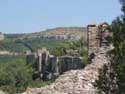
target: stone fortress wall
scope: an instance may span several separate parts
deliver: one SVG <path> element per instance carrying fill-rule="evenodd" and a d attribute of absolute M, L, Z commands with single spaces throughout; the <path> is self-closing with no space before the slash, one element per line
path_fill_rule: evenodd
<path fill-rule="evenodd" d="M 88 41 L 88 56 L 89 60 L 87 61 L 91 61 L 92 58 L 94 58 L 96 52 L 97 53 L 98 52 L 100 48 L 104 48 L 103 49 L 108 47 L 113 45 L 111 43 L 109 46 L 107 39 L 106 41 L 107 37 L 112 36 L 112 33 L 109 32 L 109 25 L 105 22 L 98 25 L 94 24 L 89 24 L 87 27 L 87 32 L 88 30 L 87 34 L 88 38 L 87 37 Z"/>
<path fill-rule="evenodd" d="M 36 75 L 39 76 L 38 78 L 47 80 L 48 78 L 48 80 L 55 79 L 58 75 L 70 70 L 75 69 L 83 69 L 85 65 L 84 66 L 83 59 L 84 58 L 77 56 L 68 56 L 68 55 L 57 57 L 53 55 L 50 54 L 48 50 L 47 52 L 47 49 L 43 48 L 42 50 L 38 50 L 38 52 L 36 53 L 27 53 L 26 59 L 27 63 L 28 64 L 32 62 L 35 62 Z"/>
<path fill-rule="evenodd" d="M 108 24 L 104 23 L 98 26 L 91 24 L 92 25 L 88 25 L 88 52 L 89 58 L 94 52 L 95 56 L 92 58 L 91 62 L 92 60 L 91 64 L 87 64 L 84 69 L 79 70 L 71 70 L 66 72 L 54 81 L 55 82 L 51 84 L 44 87 L 38 88 L 28 88 L 26 92 L 22 94 L 26 94 L 30 93 L 34 94 L 38 93 L 43 94 L 97 94 L 97 89 L 94 85 L 95 82 L 98 78 L 100 69 L 102 69 L 105 64 L 110 64 L 111 62 L 109 57 L 107 57 L 107 53 L 108 51 L 113 49 L 113 46 L 111 45 L 107 45 L 106 37 L 113 35 L 108 31 Z M 104 28 L 105 26 L 107 28 Z M 104 27 L 102 27 L 103 25 Z"/>
<path fill-rule="evenodd" d="M 44 47 L 42 50 L 38 50 L 38 52 L 36 53 L 28 53 L 26 58 L 27 62 L 27 63 L 31 63 L 32 62 L 37 61 L 37 65 L 35 66 L 36 70 L 36 73 L 42 80 L 43 78 L 48 79 L 53 79 L 58 76 L 58 75 L 70 70 L 81 69 L 83 69 L 85 65 L 84 66 L 83 59 L 81 57 L 77 56 L 72 56 L 68 55 L 57 57 L 50 54 L 49 51 L 47 51 Z M 88 62 L 92 63 L 91 62 L 91 61 L 95 56 L 95 52 L 96 54 L 98 50 L 99 51 L 100 48 L 104 48 L 109 47 L 105 44 L 107 43 L 106 38 L 107 37 L 111 34 L 108 29 L 109 25 L 107 23 L 103 23 L 98 25 L 94 24 L 91 24 L 87 26 L 87 30 L 88 46 Z"/>

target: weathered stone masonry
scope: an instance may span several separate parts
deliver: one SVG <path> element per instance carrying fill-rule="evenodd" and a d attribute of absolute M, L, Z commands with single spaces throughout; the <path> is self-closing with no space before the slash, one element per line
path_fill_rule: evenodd
<path fill-rule="evenodd" d="M 34 67 L 36 68 L 36 74 L 39 75 L 39 78 L 47 80 L 55 79 L 58 75 L 70 70 L 75 69 L 80 69 L 84 68 L 84 66 L 82 58 L 78 56 L 69 56 L 67 55 L 58 57 L 51 55 L 50 56 L 49 50 L 48 52 L 45 48 L 41 50 L 37 50 L 39 51 L 36 53 L 31 53 L 27 54 L 26 61 L 27 59 L 27 64 L 29 64 L 29 63 L 37 61 L 36 64 L 38 66 Z"/>
<path fill-rule="evenodd" d="M 88 58 L 89 60 L 87 61 L 91 61 L 92 58 L 94 58 L 95 54 L 93 54 L 98 52 L 100 48 L 105 48 L 109 46 L 110 46 L 112 45 L 107 45 L 107 43 L 108 43 L 106 39 L 108 36 L 112 36 L 112 35 L 109 31 L 109 29 L 108 31 L 109 25 L 105 22 L 103 23 L 98 25 L 98 26 L 95 24 L 91 24 L 87 26 L 87 28 L 88 34 L 87 32 L 88 40 Z"/>
<path fill-rule="evenodd" d="M 57 78 L 55 82 L 50 85 L 49 85 L 45 87 L 38 88 L 28 89 L 27 90 L 24 94 L 39 94 L 37 93 L 46 94 L 97 94 L 96 89 L 93 84 L 98 78 L 99 73 L 99 69 L 103 68 L 104 64 L 109 64 L 110 62 L 110 61 L 106 55 L 107 51 L 111 50 L 113 48 L 110 46 L 105 45 L 106 41 L 105 38 L 111 33 L 103 32 L 103 29 L 99 27 L 96 27 L 96 25 L 90 25 L 88 26 L 90 31 L 88 31 L 89 36 L 88 36 L 89 44 L 88 42 L 89 55 L 93 53 L 96 55 L 94 56 L 96 57 L 92 58 L 92 63 L 87 65 L 84 69 L 78 70 L 73 70 L 65 72 L 65 73 L 58 78 Z M 90 35 L 93 33 L 95 33 L 95 35 Z M 89 38 L 91 36 L 93 36 L 93 38 Z M 93 32 L 91 33 L 89 35 L 89 32 Z M 90 29 L 90 28 L 94 28 L 95 29 Z M 97 30 L 97 31 L 93 31 L 93 30 Z M 107 29 L 106 29 L 104 30 L 109 30 Z M 100 30 L 102 30 L 102 31 L 98 31 Z"/>
<path fill-rule="evenodd" d="M 42 80 L 42 78 L 48 79 L 52 79 L 58 76 L 58 75 L 70 70 L 79 69 L 85 68 L 84 67 L 84 65 L 82 61 L 82 58 L 77 56 L 66 56 L 68 55 L 58 57 L 51 55 L 50 55 L 49 51 L 47 51 L 44 47 L 42 50 L 38 50 L 38 52 L 36 53 L 29 53 L 27 56 L 27 63 L 30 63 L 35 61 L 36 59 L 37 61 L 36 72 Z M 87 26 L 88 34 L 87 32 L 88 40 L 88 58 L 90 63 L 91 63 L 93 58 L 95 57 L 95 53 L 97 53 L 100 48 L 103 47 L 107 47 L 106 42 L 107 42 L 105 38 L 111 34 L 108 31 L 108 27 L 110 26 L 106 23 L 103 23 L 97 26 L 96 24 L 91 24 Z"/>

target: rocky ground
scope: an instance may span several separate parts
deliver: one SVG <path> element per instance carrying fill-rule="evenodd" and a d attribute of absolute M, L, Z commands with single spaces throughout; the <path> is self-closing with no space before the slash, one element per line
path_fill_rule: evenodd
<path fill-rule="evenodd" d="M 83 70 L 73 70 L 66 72 L 58 78 L 57 79 L 55 82 L 50 85 L 49 85 L 45 87 L 37 88 L 28 88 L 26 92 L 22 94 L 96 94 L 96 89 L 93 84 L 98 77 L 99 73 L 99 69 L 103 67 L 104 64 L 106 64 L 110 63 L 109 59 L 107 58 L 105 53 L 108 51 L 104 50 L 101 49 L 97 54 L 96 52 L 96 55 L 94 59 L 93 59 L 91 64 L 87 65 Z"/>
<path fill-rule="evenodd" d="M 0 90 L 0 94 L 8 94 L 4 92 Z"/>

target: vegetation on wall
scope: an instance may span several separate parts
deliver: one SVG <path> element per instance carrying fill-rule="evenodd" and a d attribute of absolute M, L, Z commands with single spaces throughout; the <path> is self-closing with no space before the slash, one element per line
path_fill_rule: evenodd
<path fill-rule="evenodd" d="M 125 70 L 125 4 L 124 0 L 120 0 L 120 1 L 122 5 L 122 9 L 123 13 L 122 17 L 119 17 L 112 22 L 110 30 L 113 34 L 113 38 L 112 36 L 111 41 L 113 43 L 114 47 L 114 49 L 107 54 L 110 56 L 111 56 L 111 65 L 107 65 L 100 71 L 99 80 L 96 81 L 96 85 L 99 91 L 99 92 L 103 92 L 107 94 L 124 94 L 125 92 L 125 88 L 124 90 L 125 84 L 125 74 L 124 76 Z"/>

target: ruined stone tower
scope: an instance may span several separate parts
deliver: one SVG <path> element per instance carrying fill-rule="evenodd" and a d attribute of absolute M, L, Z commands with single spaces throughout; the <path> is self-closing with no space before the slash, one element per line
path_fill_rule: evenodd
<path fill-rule="evenodd" d="M 87 30 L 88 44 L 88 62 L 92 63 L 91 62 L 91 60 L 95 57 L 95 53 L 99 53 L 98 52 L 100 48 L 104 48 L 108 47 L 108 42 L 106 38 L 109 36 L 111 36 L 111 34 L 108 29 L 109 25 L 105 22 L 103 23 L 102 23 L 98 25 L 94 24 L 90 24 L 87 26 Z"/>
<path fill-rule="evenodd" d="M 0 41 L 4 40 L 4 34 L 0 32 Z"/>
<path fill-rule="evenodd" d="M 102 47 L 107 47 L 106 43 L 107 44 L 106 36 L 107 37 L 111 35 L 111 34 L 108 29 L 109 25 L 105 22 L 103 23 L 102 23 L 98 26 L 98 30 L 100 39 L 100 43 L 99 46 Z"/>
<path fill-rule="evenodd" d="M 91 53 L 95 53 L 95 52 L 99 47 L 99 41 L 100 43 L 99 39 L 98 26 L 97 28 L 96 24 L 89 24 L 87 27 L 88 34 L 87 32 L 88 40 L 88 57 Z"/>

